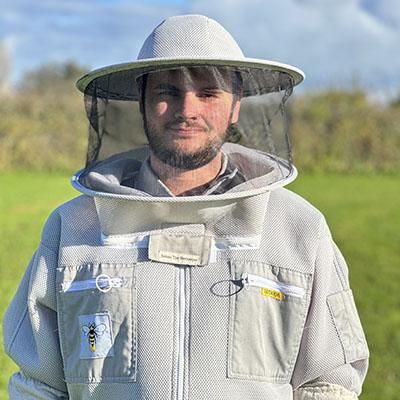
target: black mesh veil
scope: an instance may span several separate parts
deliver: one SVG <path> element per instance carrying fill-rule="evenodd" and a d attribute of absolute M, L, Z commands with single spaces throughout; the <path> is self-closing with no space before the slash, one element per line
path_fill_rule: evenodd
<path fill-rule="evenodd" d="M 229 67 L 210 65 L 184 65 L 177 67 L 162 67 L 133 72 L 129 70 L 110 73 L 92 80 L 85 89 L 85 105 L 90 127 L 87 154 L 87 167 L 112 155 L 124 152 L 148 145 L 151 107 L 157 107 L 164 110 L 161 104 L 165 104 L 166 113 L 172 110 L 171 101 L 183 108 L 185 93 L 194 93 L 193 99 L 200 104 L 197 110 L 199 123 L 212 136 L 213 124 L 224 126 L 220 120 L 225 117 L 217 100 L 211 99 L 223 94 L 233 104 L 241 103 L 237 118 L 232 118 L 233 109 L 225 115 L 227 122 L 222 141 L 236 143 L 265 153 L 278 169 L 282 171 L 282 179 L 292 170 L 291 152 L 288 128 L 287 101 L 292 93 L 294 84 L 292 77 L 286 72 L 274 69 L 260 68 Z M 177 113 L 171 113 L 164 134 L 175 133 L 177 128 L 187 128 L 186 117 L 176 117 Z M 163 126 L 160 121 L 166 114 L 156 118 L 154 124 L 162 131 Z M 188 142 L 189 133 L 184 130 L 182 140 Z M 158 147 L 158 143 L 150 140 L 150 148 Z M 190 132 L 190 140 L 195 140 L 195 136 Z M 160 101 L 153 100 L 160 95 Z"/>

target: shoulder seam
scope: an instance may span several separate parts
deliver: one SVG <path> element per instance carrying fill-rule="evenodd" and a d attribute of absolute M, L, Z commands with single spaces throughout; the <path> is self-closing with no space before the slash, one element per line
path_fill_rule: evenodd
<path fill-rule="evenodd" d="M 51 248 L 42 241 L 41 241 L 39 245 L 40 246 L 44 247 L 46 249 L 55 255 L 59 254 L 55 251 L 55 250 Z"/>
<path fill-rule="evenodd" d="M 11 350 L 13 346 L 17 335 L 20 330 L 20 328 L 27 315 L 28 311 L 28 307 L 29 306 L 25 305 L 23 314 L 16 327 L 13 334 L 8 346 L 6 346 L 6 350 L 12 358 L 11 354 Z"/>

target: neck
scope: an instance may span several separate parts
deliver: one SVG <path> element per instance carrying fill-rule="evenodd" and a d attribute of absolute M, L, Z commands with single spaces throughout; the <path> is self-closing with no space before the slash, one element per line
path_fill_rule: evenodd
<path fill-rule="evenodd" d="M 187 191 L 205 184 L 213 180 L 217 176 L 221 169 L 222 163 L 222 153 L 220 152 L 211 162 L 194 170 L 185 170 L 173 167 L 164 163 L 151 153 L 150 158 L 150 165 L 152 169 L 158 176 L 161 181 L 166 185 L 173 195 L 177 196 Z"/>

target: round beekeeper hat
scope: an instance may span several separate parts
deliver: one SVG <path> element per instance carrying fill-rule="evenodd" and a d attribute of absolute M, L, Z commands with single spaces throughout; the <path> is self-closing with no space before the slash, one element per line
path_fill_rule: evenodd
<path fill-rule="evenodd" d="M 243 97 L 280 91 L 299 84 L 304 78 L 304 74 L 300 69 L 283 63 L 266 60 L 245 57 L 233 37 L 218 23 L 214 20 L 201 15 L 183 15 L 168 18 L 158 25 L 146 39 L 140 51 L 136 61 L 113 65 L 95 70 L 85 75 L 78 80 L 77 85 L 78 89 L 88 95 L 117 100 L 138 100 L 138 90 L 136 80 L 139 76 L 156 70 L 167 69 L 184 66 L 217 66 L 231 67 L 241 72 L 243 77 Z M 246 72 L 251 73 L 252 79 L 246 79 Z"/>

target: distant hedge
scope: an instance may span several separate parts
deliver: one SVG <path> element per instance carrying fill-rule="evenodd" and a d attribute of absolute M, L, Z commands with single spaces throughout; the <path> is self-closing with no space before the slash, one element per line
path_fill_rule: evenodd
<path fill-rule="evenodd" d="M 70 170 L 82 165 L 87 141 L 87 124 L 82 103 L 78 95 L 69 95 L 51 94 L 41 95 L 37 93 L 21 94 L 4 98 L 0 101 L 0 170 L 13 169 L 46 170 Z"/>
<path fill-rule="evenodd" d="M 400 172 L 400 105 L 396 103 L 390 104 L 377 104 L 369 101 L 365 93 L 357 91 L 348 92 L 340 91 L 328 91 L 320 94 L 298 96 L 291 107 L 291 127 L 294 161 L 297 166 L 303 170 L 328 172 Z"/>
<path fill-rule="evenodd" d="M 327 91 L 322 93 L 298 95 L 291 102 L 289 114 L 294 160 L 297 167 L 303 171 L 336 172 L 400 172 L 400 105 L 378 105 L 370 102 L 364 93 L 357 91 Z M 84 109 L 82 96 L 70 86 L 68 90 L 34 90 L 24 89 L 12 95 L 0 97 L 0 170 L 20 169 L 39 170 L 76 170 L 84 165 L 86 152 L 88 125 Z"/>

